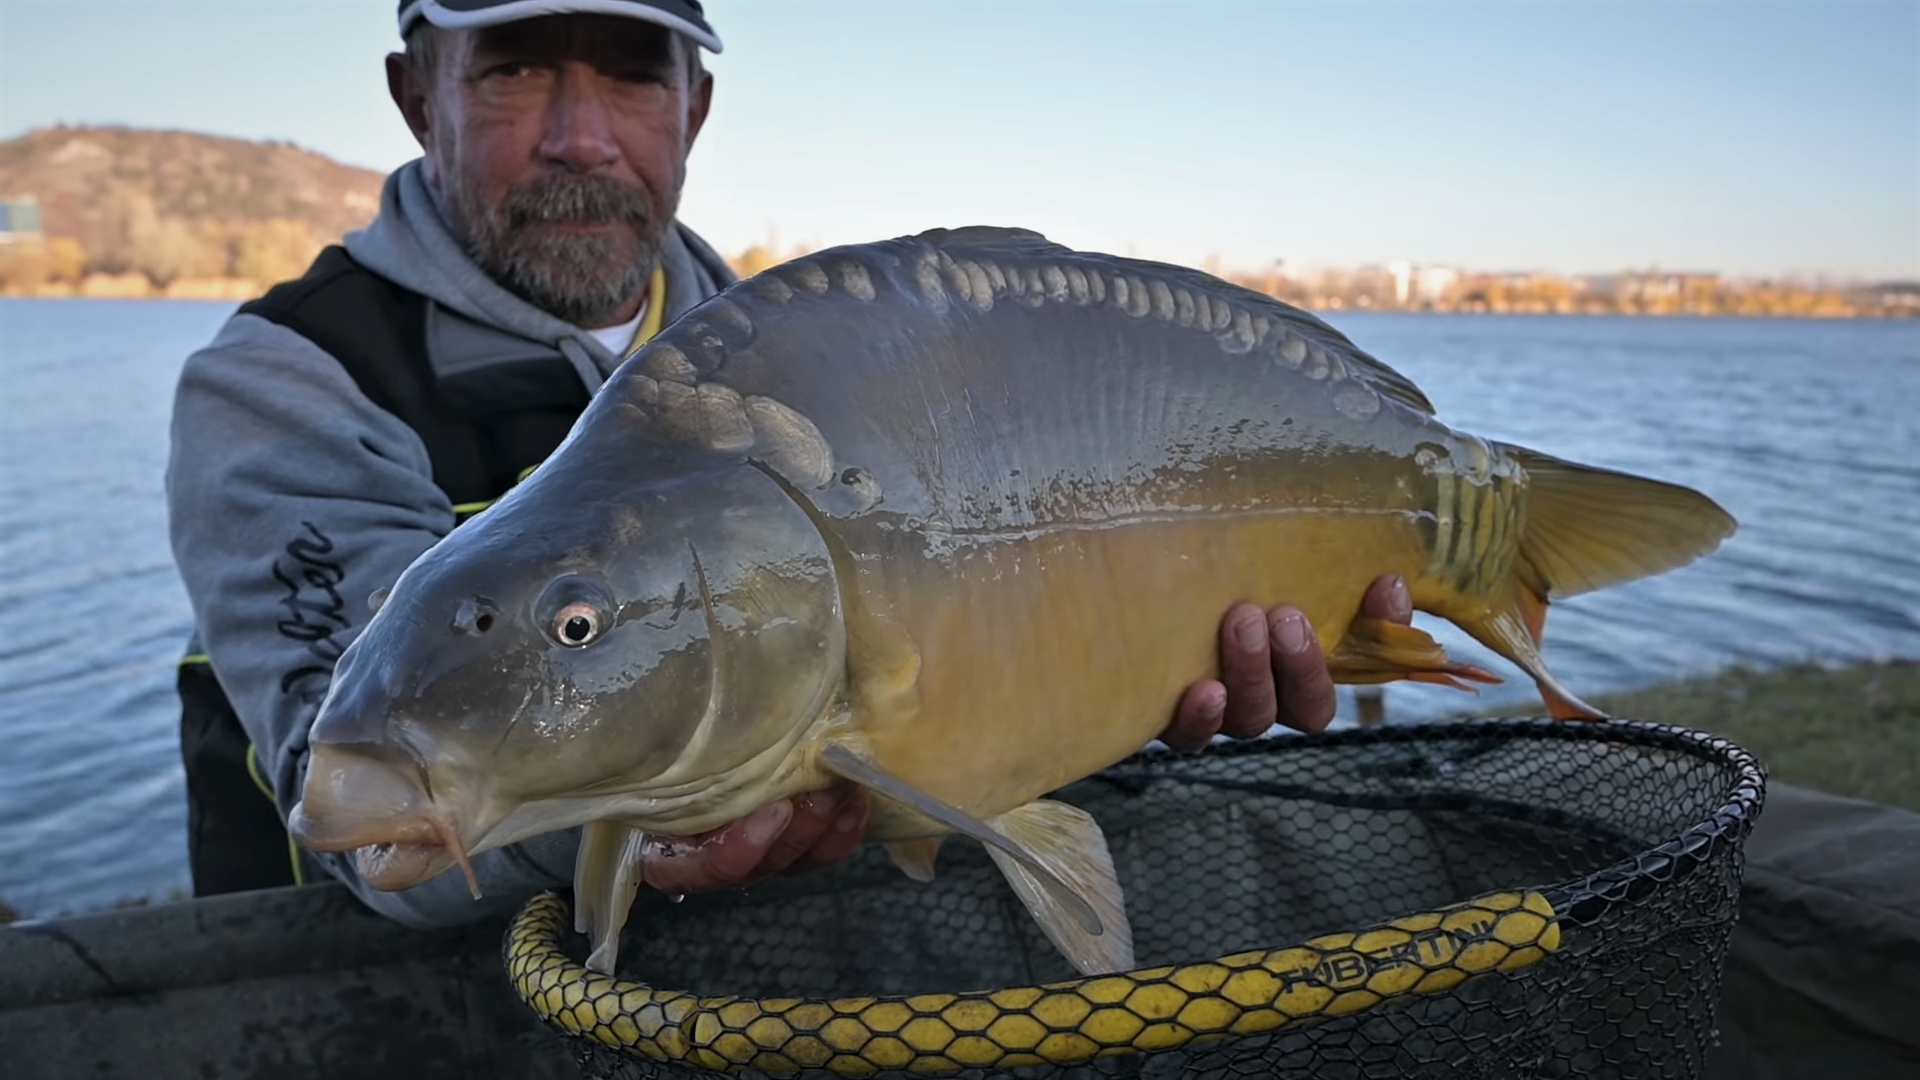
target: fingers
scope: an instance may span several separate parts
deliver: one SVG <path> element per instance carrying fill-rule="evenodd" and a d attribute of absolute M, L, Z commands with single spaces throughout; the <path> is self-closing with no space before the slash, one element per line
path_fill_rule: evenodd
<path fill-rule="evenodd" d="M 701 836 L 650 845 L 643 872 L 645 883 L 661 891 L 676 894 L 705 892 L 742 885 L 752 880 L 770 845 L 792 819 L 793 803 L 784 799 L 760 807 L 747 816 Z"/>
<path fill-rule="evenodd" d="M 844 780 L 822 796 L 821 792 L 803 798 L 821 798 L 822 802 L 815 814 L 818 824 L 812 840 L 800 848 L 794 860 L 777 872 L 797 872 L 834 864 L 851 856 L 863 842 L 870 809 L 866 789 Z"/>
<path fill-rule="evenodd" d="M 1372 583 L 1362 602 L 1361 611 L 1363 615 L 1407 625 L 1411 623 L 1413 610 L 1409 592 L 1404 579 L 1398 575 L 1383 575 Z"/>
<path fill-rule="evenodd" d="M 647 884 L 663 892 L 684 894 L 747 886 L 778 874 L 823 866 L 848 858 L 863 840 L 869 805 L 861 788 L 844 782 L 832 788 L 770 803 L 727 825 L 696 838 L 661 845 L 647 855 L 644 873 Z"/>
<path fill-rule="evenodd" d="M 786 872 L 805 855 L 830 831 L 837 812 L 835 795 L 828 791 L 806 793 L 792 799 L 793 811 L 787 824 L 768 844 L 758 864 L 753 868 L 751 880 L 760 880 Z"/>
<path fill-rule="evenodd" d="M 1183 695 L 1173 722 L 1159 737 L 1170 747 L 1185 753 L 1203 749 L 1220 730 L 1227 698 L 1226 688 L 1219 682 L 1209 680 L 1193 684 Z"/>
<path fill-rule="evenodd" d="M 1231 737 L 1248 738 L 1262 734 L 1272 727 L 1278 714 L 1279 695 L 1271 652 L 1269 621 L 1258 606 L 1250 603 L 1240 603 L 1231 607 L 1222 625 L 1220 644 L 1225 703 L 1218 731 Z"/>
<path fill-rule="evenodd" d="M 1312 682 L 1310 668 L 1317 664 L 1331 703 L 1331 684 L 1318 646 L 1297 609 L 1276 608 L 1271 618 L 1253 603 L 1239 603 L 1230 608 L 1220 627 L 1221 681 L 1197 681 L 1184 692 L 1172 723 L 1159 738 L 1175 750 L 1191 752 L 1204 748 L 1218 733 L 1237 738 L 1253 738 L 1271 729 L 1277 720 L 1305 730 L 1320 730 L 1331 718 L 1331 708 L 1320 718 L 1318 685 L 1295 685 Z M 1305 694 L 1305 720 L 1298 703 L 1284 700 Z"/>
<path fill-rule="evenodd" d="M 1237 738 L 1257 737 L 1278 723 L 1306 732 L 1323 731 L 1337 711 L 1337 694 L 1323 651 L 1303 612 L 1286 604 L 1267 612 L 1248 602 L 1230 607 L 1220 629 L 1221 680 L 1196 682 L 1183 695 L 1172 722 L 1160 739 L 1177 750 L 1194 751 L 1203 748 L 1217 733 Z M 1361 615 L 1410 625 L 1413 611 L 1408 587 L 1401 575 L 1387 574 L 1372 582 L 1361 603 Z"/>
<path fill-rule="evenodd" d="M 1278 607 L 1268 613 L 1268 632 L 1272 644 L 1272 664 L 1279 705 L 1278 722 L 1306 733 L 1324 730 L 1337 712 L 1337 692 L 1323 651 L 1304 614 L 1289 606 Z M 1406 625 L 1412 623 L 1412 604 L 1406 582 L 1400 575 L 1390 574 L 1374 579 L 1362 600 L 1361 614 Z"/>
<path fill-rule="evenodd" d="M 1290 605 L 1274 608 L 1267 616 L 1268 637 L 1271 643 L 1271 668 L 1279 702 L 1278 722 L 1309 734 L 1323 730 L 1334 717 L 1337 706 L 1336 690 L 1323 651 L 1304 614 Z"/>

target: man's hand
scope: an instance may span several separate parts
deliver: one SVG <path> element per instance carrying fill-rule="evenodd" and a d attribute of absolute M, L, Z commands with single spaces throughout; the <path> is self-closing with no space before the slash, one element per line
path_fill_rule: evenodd
<path fill-rule="evenodd" d="M 1221 624 L 1220 647 L 1223 678 L 1192 684 L 1181 699 L 1174 720 L 1160 738 L 1174 749 L 1195 751 L 1205 747 L 1216 733 L 1243 739 L 1261 735 L 1278 723 L 1307 733 L 1323 730 L 1336 713 L 1336 691 L 1322 650 L 1303 612 L 1286 604 L 1265 612 L 1251 603 L 1232 606 Z M 1403 579 L 1395 574 L 1376 579 L 1362 601 L 1362 615 L 1410 624 L 1413 608 Z"/>
<path fill-rule="evenodd" d="M 1277 722 L 1308 732 L 1323 730 L 1335 713 L 1335 690 L 1321 650 L 1302 612 L 1284 605 L 1265 613 L 1252 603 L 1231 607 L 1221 626 L 1222 680 L 1196 683 L 1184 694 L 1174 722 L 1161 737 L 1171 746 L 1191 751 L 1204 747 L 1215 733 L 1244 738 L 1263 734 Z M 774 876 L 837 863 L 853 854 L 864 838 L 869 806 L 864 789 L 844 780 L 828 789 L 770 803 L 741 819 L 696 838 L 670 843 L 671 854 L 656 852 L 646 858 L 645 881 L 665 893 L 692 893 L 751 885 Z M 1410 623 L 1411 605 L 1403 580 L 1390 574 L 1375 581 L 1361 604 L 1364 615 Z"/>
<path fill-rule="evenodd" d="M 674 854 L 652 853 L 645 860 L 644 877 L 648 886 L 672 894 L 694 893 L 750 885 L 776 875 L 836 863 L 852 855 L 863 839 L 869 807 L 864 789 L 843 780 L 826 789 L 772 802 L 729 824 L 701 836 L 665 845 Z"/>

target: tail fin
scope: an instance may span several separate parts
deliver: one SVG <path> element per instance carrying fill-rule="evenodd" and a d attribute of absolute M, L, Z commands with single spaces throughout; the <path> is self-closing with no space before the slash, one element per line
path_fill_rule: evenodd
<path fill-rule="evenodd" d="M 1533 677 L 1551 714 L 1559 719 L 1604 719 L 1606 714 L 1581 701 L 1555 679 L 1538 652 L 1549 601 L 1663 573 L 1685 565 L 1715 550 L 1737 528 L 1734 518 L 1705 495 L 1685 487 L 1623 473 L 1571 463 L 1518 447 L 1500 446 L 1528 471 L 1527 519 L 1519 543 L 1515 588 L 1505 607 L 1494 607 L 1485 618 L 1459 622 L 1463 630 L 1515 663 Z"/>
<path fill-rule="evenodd" d="M 1708 497 L 1689 488 L 1619 472 L 1570 463 L 1530 450 L 1504 445 L 1500 448 L 1521 464 L 1529 474 L 1527 522 L 1519 544 L 1522 582 L 1544 599 L 1558 599 L 1674 570 L 1712 552 L 1737 528 L 1734 518 Z"/>

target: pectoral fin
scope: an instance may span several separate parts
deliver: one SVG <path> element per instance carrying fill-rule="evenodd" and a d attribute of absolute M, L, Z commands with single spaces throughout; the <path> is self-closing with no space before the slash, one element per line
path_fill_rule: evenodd
<path fill-rule="evenodd" d="M 997 860 L 1004 855 L 1033 873 L 1055 903 L 1077 927 L 1090 936 L 1103 933 L 1103 924 L 1093 905 L 1059 876 L 1055 868 L 973 815 L 933 797 L 879 768 L 861 753 L 841 743 L 827 743 L 819 752 L 819 763 L 828 770 L 864 786 L 951 830 L 970 836 L 985 845 Z"/>
<path fill-rule="evenodd" d="M 934 881 L 936 857 L 944 837 L 936 836 L 921 839 L 887 842 L 885 846 L 893 862 L 911 879 L 924 883 Z"/>
<path fill-rule="evenodd" d="M 642 880 L 644 833 L 615 821 L 594 821 L 583 826 L 575 869 L 575 930 L 588 934 L 591 951 L 585 965 L 596 972 L 612 975 L 621 933 Z"/>
<path fill-rule="evenodd" d="M 992 821 L 995 829 L 1047 867 L 1053 878 L 1065 882 L 1073 896 L 1093 905 L 1103 932 L 1089 935 L 1078 920 L 1058 903 L 1059 892 L 1030 870 L 1029 865 L 990 846 L 988 853 L 1051 941 L 1086 976 L 1131 970 L 1134 965 L 1133 941 L 1122 894 L 1104 835 L 1096 822 L 1084 810 L 1059 801 L 1039 800 L 1014 809 Z"/>
<path fill-rule="evenodd" d="M 1452 660 L 1441 645 L 1424 631 L 1392 621 L 1368 617 L 1356 618 L 1346 635 L 1328 656 L 1328 667 L 1335 683 L 1352 684 L 1384 683 L 1403 679 L 1471 690 L 1466 681 L 1493 684 L 1504 681 L 1497 675 L 1477 666 Z"/>

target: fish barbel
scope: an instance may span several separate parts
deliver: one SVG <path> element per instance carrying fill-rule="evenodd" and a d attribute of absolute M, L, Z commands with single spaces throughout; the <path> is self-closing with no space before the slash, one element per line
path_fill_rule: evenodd
<path fill-rule="evenodd" d="M 593 941 L 589 966 L 607 973 L 640 879 L 643 839 L 697 835 L 773 800 L 849 778 L 873 794 L 869 838 L 885 843 L 904 872 L 929 879 L 941 839 L 957 832 L 981 841 L 1053 942 L 1084 973 L 1130 968 L 1131 934 L 1104 837 L 1088 815 L 1044 795 L 1134 753 L 1161 732 L 1183 687 L 1217 672 L 1217 621 L 1232 602 L 1294 603 L 1308 615 L 1339 683 L 1496 681 L 1412 627 L 1359 617 L 1364 590 L 1383 573 L 1404 575 L 1416 609 L 1450 621 L 1531 676 L 1555 717 L 1602 718 L 1554 678 L 1539 653 L 1548 601 L 1670 570 L 1715 549 L 1735 522 L 1708 498 L 1684 487 L 1567 462 L 1451 429 L 1414 385 L 1311 314 L 1191 269 L 1069 250 L 1023 230 L 965 228 L 823 251 L 744 280 L 675 321 L 609 379 L 556 452 L 518 487 L 414 561 L 343 656 L 311 734 L 310 770 L 290 827 L 312 849 L 350 851 L 373 886 L 405 889 L 483 851 L 580 825 L 576 923 Z"/>

